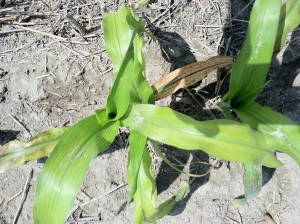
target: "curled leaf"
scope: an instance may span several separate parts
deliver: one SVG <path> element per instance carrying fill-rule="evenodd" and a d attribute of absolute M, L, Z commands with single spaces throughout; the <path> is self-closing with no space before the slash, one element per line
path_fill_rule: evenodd
<path fill-rule="evenodd" d="M 148 150 L 146 144 L 147 137 L 140 134 L 134 136 L 136 137 L 141 136 L 139 137 L 145 138 L 139 143 L 145 143 L 144 147 L 138 149 L 142 152 L 141 154 L 142 156 L 138 168 L 138 174 L 136 178 L 136 189 L 134 197 L 135 206 L 134 207 L 134 223 L 141 223 L 148 222 L 155 223 L 155 219 L 153 215 L 156 213 L 157 189 L 153 173 L 151 169 L 152 161 Z"/>
<path fill-rule="evenodd" d="M 135 18 L 132 12 L 127 7 L 123 6 L 115 13 L 105 13 L 103 17 L 104 37 L 106 51 L 110 56 L 112 60 L 113 70 L 115 76 L 115 80 L 107 100 L 107 109 L 106 107 L 107 116 L 111 119 L 116 120 L 122 117 L 127 110 L 129 104 L 133 102 L 138 103 L 147 103 L 154 100 L 152 98 L 153 93 L 151 88 L 145 78 L 144 73 L 145 66 L 144 57 L 142 50 L 144 43 L 140 33 L 144 31 L 145 20 Z"/>
<path fill-rule="evenodd" d="M 146 146 L 147 141 L 147 137 L 144 136 L 138 132 L 134 131 L 131 131 L 130 138 L 130 148 L 128 162 L 128 166 L 127 170 L 128 174 L 128 184 L 130 188 L 130 193 L 128 199 L 128 203 L 131 201 L 135 193 L 137 188 L 137 184 L 138 176 L 143 156 L 143 154 L 145 150 L 143 150 Z"/>
<path fill-rule="evenodd" d="M 225 56 L 217 56 L 209 58 L 205 61 L 196 62 L 178 69 L 177 69 L 170 73 L 164 76 L 153 84 L 152 86 L 155 96 L 155 100 L 159 100 L 164 98 L 172 94 L 178 90 L 178 89 L 187 87 L 193 85 L 201 80 L 207 75 L 213 71 L 220 68 L 231 66 L 233 62 L 231 57 Z"/>

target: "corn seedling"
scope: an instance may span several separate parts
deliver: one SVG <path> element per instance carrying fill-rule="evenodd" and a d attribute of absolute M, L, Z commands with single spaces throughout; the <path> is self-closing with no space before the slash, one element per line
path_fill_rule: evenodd
<path fill-rule="evenodd" d="M 38 181 L 33 211 L 35 223 L 63 223 L 70 214 L 75 199 L 92 160 L 111 145 L 120 127 L 128 127 L 131 132 L 129 139 L 130 146 L 128 166 L 128 184 L 130 188 L 128 204 L 134 199 L 133 219 L 135 223 L 154 222 L 170 212 L 184 196 L 193 180 L 183 186 L 167 201 L 157 207 L 157 192 L 155 180 L 151 168 L 151 159 L 147 146 L 147 140 L 153 142 L 158 155 L 163 155 L 156 146 L 156 141 L 186 150 L 202 150 L 221 159 L 243 163 L 246 171 L 245 180 L 245 190 L 246 198 L 255 195 L 258 191 L 259 182 L 254 189 L 249 187 L 249 180 L 259 180 L 260 169 L 262 165 L 270 167 L 279 167 L 283 164 L 274 155 L 275 149 L 293 156 L 298 163 L 299 137 L 299 127 L 285 117 L 270 109 L 261 106 L 253 102 L 263 87 L 267 70 L 274 51 L 276 51 L 275 44 L 280 41 L 279 47 L 287 33 L 297 25 L 293 16 L 300 16 L 294 10 L 286 11 L 286 16 L 279 16 L 283 10 L 280 0 L 257 0 L 252 11 L 247 39 L 241 52 L 233 66 L 229 92 L 223 99 L 222 108 L 227 116 L 229 109 L 233 109 L 244 123 L 237 122 L 232 119 L 219 119 L 201 122 L 168 108 L 155 105 L 155 99 L 160 99 L 183 87 L 193 84 L 212 70 L 231 65 L 231 59 L 227 57 L 218 57 L 210 59 L 205 63 L 200 62 L 178 70 L 162 78 L 151 87 L 145 78 L 145 60 L 142 50 L 144 43 L 140 33 L 145 32 L 145 21 L 137 17 L 132 10 L 124 6 L 115 13 L 104 13 L 103 21 L 105 48 L 111 58 L 115 80 L 107 100 L 106 108 L 96 110 L 94 114 L 65 129 L 55 129 L 42 133 L 26 143 L 16 141 L 0 147 L 0 172 L 18 166 L 25 161 L 35 159 L 50 153 Z M 287 1 L 285 9 L 293 9 L 300 4 L 296 1 Z M 258 108 L 270 115 L 266 118 L 254 112 Z M 278 26 L 282 26 L 282 34 L 277 34 Z M 206 67 L 207 63 L 211 63 L 212 67 Z M 290 18 L 293 22 L 284 22 Z"/>
<path fill-rule="evenodd" d="M 300 126 L 291 120 L 277 112 L 267 107 L 263 107 L 254 101 L 264 87 L 268 70 L 273 56 L 278 52 L 285 42 L 288 33 L 290 32 L 300 24 L 300 1 L 294 0 L 287 0 L 282 6 L 280 0 L 269 0 L 263 1 L 257 0 L 254 5 L 252 10 L 246 39 L 242 49 L 237 58 L 233 66 L 230 81 L 229 91 L 223 98 L 221 106 L 226 117 L 230 117 L 230 113 L 229 109 L 232 109 L 243 122 L 250 124 L 252 128 L 264 134 L 269 144 L 279 151 L 288 154 L 294 159 L 300 167 Z M 244 167 L 245 198 L 238 202 L 242 203 L 248 198 L 255 196 L 260 192 L 262 185 L 262 170 L 261 165 L 248 165 Z"/>

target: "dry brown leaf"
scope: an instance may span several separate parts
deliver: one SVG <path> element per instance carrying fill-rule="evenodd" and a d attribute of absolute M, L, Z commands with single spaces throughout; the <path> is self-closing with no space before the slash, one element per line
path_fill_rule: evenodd
<path fill-rule="evenodd" d="M 212 57 L 205 61 L 196 62 L 178 69 L 177 69 L 170 73 L 164 76 L 153 84 L 152 88 L 155 94 L 155 100 L 159 100 L 164 98 L 172 94 L 181 88 L 185 88 L 194 84 L 198 82 L 211 72 L 217 69 L 231 66 L 233 62 L 232 58 L 228 56 L 216 56 Z"/>

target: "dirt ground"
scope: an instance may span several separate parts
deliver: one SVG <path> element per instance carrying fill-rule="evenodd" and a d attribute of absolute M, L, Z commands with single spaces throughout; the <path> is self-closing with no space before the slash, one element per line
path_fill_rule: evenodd
<path fill-rule="evenodd" d="M 103 1 L 85 0 L 75 1 L 61 0 L 57 1 L 43 0 L 26 1 L 22 0 L 1 0 L 0 15 L 0 146 L 14 139 L 26 140 L 40 132 L 55 127 L 70 126 L 96 109 L 105 107 L 107 96 L 113 81 L 110 59 L 104 50 L 101 20 L 104 5 L 110 11 L 114 11 L 122 4 L 131 1 Z M 153 32 L 158 41 L 154 42 L 147 37 L 145 49 L 147 68 L 147 78 L 151 84 L 163 75 L 181 66 L 216 55 L 230 55 L 235 57 L 241 48 L 246 33 L 252 1 L 244 0 L 192 0 L 188 1 L 168 0 L 153 0 L 147 8 L 137 8 L 138 14 L 146 18 L 148 22 L 147 28 Z M 237 206 L 232 200 L 243 194 L 242 171 L 239 164 L 231 163 L 224 163 L 204 177 L 200 178 L 191 186 L 189 195 L 171 214 L 161 219 L 159 223 L 276 223 L 288 224 L 299 223 L 300 217 L 300 172 L 295 162 L 287 156 L 277 155 L 286 164 L 278 170 L 264 169 L 264 187 L 258 197 L 248 200 L 244 206 Z M 89 172 L 77 197 L 74 207 L 95 199 L 73 212 L 66 223 L 132 223 L 132 203 L 126 211 L 124 207 L 129 190 L 127 184 L 126 170 L 128 149 L 127 139 L 128 135 L 127 130 L 121 130 L 111 148 L 92 162 Z M 289 35 L 289 39 L 284 48 L 274 60 L 269 73 L 269 83 L 259 98 L 260 102 L 273 108 L 300 123 L 300 29 L 298 28 Z M 13 223 L 33 223 L 32 210 L 36 182 L 46 159 L 39 159 L 0 175 L 0 224 Z M 199 120 L 211 119 L 222 115 L 216 109 L 216 104 L 227 89 L 228 76 L 219 90 L 218 85 L 228 72 L 222 70 L 205 78 L 200 85 L 158 103 L 170 106 Z M 156 174 L 160 202 L 170 197 L 173 192 L 186 182 L 187 177 L 171 169 L 153 154 L 153 169 Z M 194 165 L 203 162 L 212 163 L 215 159 L 202 152 L 187 153 L 181 150 L 165 146 L 163 150 L 169 159 L 185 166 L 186 171 L 195 169 Z M 198 171 L 204 173 L 209 167 L 204 165 L 197 165 Z"/>

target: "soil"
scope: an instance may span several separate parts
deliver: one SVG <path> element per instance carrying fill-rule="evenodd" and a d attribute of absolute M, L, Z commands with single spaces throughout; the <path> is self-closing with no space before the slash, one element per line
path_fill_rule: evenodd
<path fill-rule="evenodd" d="M 104 5 L 110 11 L 116 11 L 122 3 L 130 4 L 130 1 L 102 1 L 84 0 L 80 1 L 20 0 L 2 1 L 0 11 L 0 146 L 14 139 L 26 140 L 42 131 L 52 128 L 72 125 L 84 117 L 91 114 L 97 109 L 105 107 L 106 99 L 112 84 L 113 78 L 110 59 L 104 50 L 101 20 Z M 145 48 L 147 77 L 151 84 L 160 77 L 177 68 L 216 55 L 230 55 L 235 57 L 240 50 L 247 31 L 248 20 L 252 5 L 247 0 L 192 0 L 188 1 L 168 0 L 154 0 L 146 8 L 138 7 L 136 12 L 148 20 L 147 28 L 154 33 L 157 43 L 145 36 L 146 44 Z M 264 169 L 264 186 L 261 193 L 241 206 L 235 204 L 233 199 L 243 194 L 242 171 L 240 164 L 223 162 L 207 175 L 199 179 L 191 187 L 188 195 L 171 214 L 161 219 L 158 223 L 282 223 L 289 224 L 300 222 L 300 185 L 299 178 L 300 172 L 295 162 L 289 157 L 278 154 L 285 165 L 277 170 Z M 76 199 L 74 207 L 92 199 L 97 199 L 72 213 L 66 223 L 132 223 L 132 204 L 124 211 L 124 206 L 129 192 L 126 174 L 128 147 L 127 141 L 128 135 L 127 130 L 121 130 L 111 148 L 93 161 L 84 183 Z M 272 63 L 269 74 L 269 82 L 259 98 L 260 102 L 273 108 L 300 123 L 300 48 L 299 37 L 300 31 L 299 26 L 289 37 L 285 46 Z M 33 223 L 32 210 L 36 182 L 46 159 L 41 159 L 0 174 L 0 223 Z M 228 86 L 228 77 L 223 83 L 220 90 L 217 86 L 226 75 L 227 71 L 223 70 L 209 75 L 200 84 L 157 103 L 163 105 L 170 106 L 199 120 L 211 119 L 222 116 L 216 109 L 216 104 Z M 156 174 L 160 202 L 170 197 L 188 178 L 168 167 L 153 153 L 153 169 Z M 187 170 L 193 170 L 196 162 L 198 172 L 205 173 L 208 168 L 204 163 L 212 163 L 216 159 L 202 152 L 187 153 L 181 150 L 166 146 L 162 149 L 171 160 L 185 166 Z M 72 18 L 81 24 L 85 29 L 75 24 Z M 62 41 L 58 38 L 66 38 L 67 42 Z"/>

